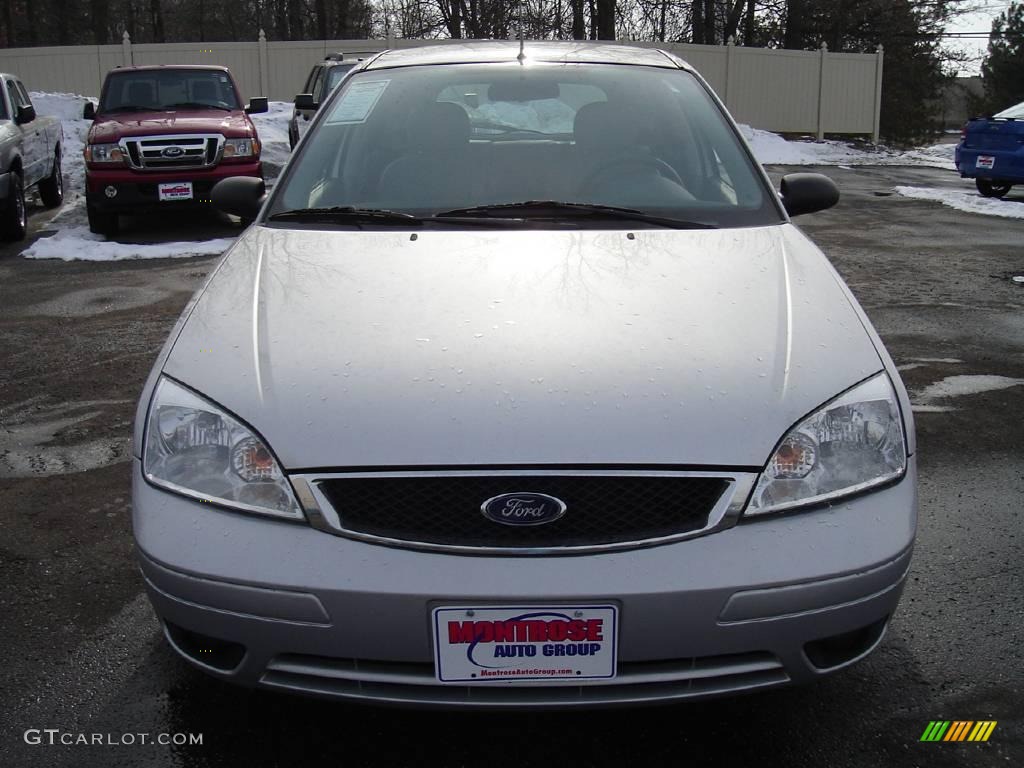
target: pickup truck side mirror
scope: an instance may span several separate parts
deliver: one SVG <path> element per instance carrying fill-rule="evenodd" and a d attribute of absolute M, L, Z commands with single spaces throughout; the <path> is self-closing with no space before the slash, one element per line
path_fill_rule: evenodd
<path fill-rule="evenodd" d="M 252 220 L 257 216 L 266 198 L 266 189 L 264 181 L 258 177 L 236 176 L 223 179 L 213 186 L 211 193 L 211 199 L 214 207 L 222 212 L 234 215 L 246 220 Z"/>
<path fill-rule="evenodd" d="M 91 101 L 87 101 L 83 108 L 83 119 L 90 120 L 94 120 L 96 112 L 96 108 L 95 104 Z"/>
<path fill-rule="evenodd" d="M 297 110 L 309 110 L 316 111 L 320 104 L 314 100 L 313 94 L 306 93 L 296 95 L 294 101 L 294 105 Z"/>
<path fill-rule="evenodd" d="M 245 108 L 245 112 L 249 114 L 268 113 L 269 106 L 267 97 L 251 97 L 249 101 L 249 105 Z"/>
<path fill-rule="evenodd" d="M 793 173 L 782 177 L 780 188 L 780 196 L 786 210 L 790 216 L 812 213 L 830 208 L 839 201 L 840 193 L 835 183 L 827 176 L 815 173 Z"/>
<path fill-rule="evenodd" d="M 17 107 L 16 122 L 18 125 L 30 123 L 36 119 L 36 113 L 33 105 L 29 104 L 30 105 L 21 105 Z"/>

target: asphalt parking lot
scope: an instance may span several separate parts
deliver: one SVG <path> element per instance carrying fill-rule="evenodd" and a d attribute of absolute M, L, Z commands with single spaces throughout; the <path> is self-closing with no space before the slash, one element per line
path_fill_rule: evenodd
<path fill-rule="evenodd" d="M 1024 273 L 1024 220 L 986 217 L 892 194 L 895 184 L 970 188 L 953 173 L 921 167 L 818 168 L 838 181 L 844 197 L 835 209 L 797 221 L 832 259 L 874 322 L 905 377 L 917 407 L 921 509 L 918 543 L 904 600 L 882 647 L 861 665 L 809 687 L 674 707 L 577 713 L 473 714 L 363 708 L 232 688 L 192 670 L 164 645 L 132 560 L 128 438 L 136 397 L 165 336 L 187 300 L 216 262 L 211 258 L 93 263 L 24 260 L 17 245 L 0 248 L 0 650 L 0 766 L 447 766 L 652 765 L 679 766 L 1015 766 L 1024 764 L 1024 515 L 1024 284 L 1011 279 Z M 73 734 L 202 734 L 201 746 L 26 744 L 25 729 L 54 729 Z M 930 720 L 996 720 L 998 725 L 987 743 L 920 743 L 919 738 Z M 129 237 L 181 240 L 192 221 L 165 220 L 154 233 L 132 228 Z M 213 217 L 200 223 L 202 237 L 230 237 L 238 228 Z M 1010 195 L 1024 208 L 1024 189 Z"/>

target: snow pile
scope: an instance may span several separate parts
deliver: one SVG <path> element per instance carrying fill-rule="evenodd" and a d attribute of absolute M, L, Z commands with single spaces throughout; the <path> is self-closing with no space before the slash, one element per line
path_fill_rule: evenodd
<path fill-rule="evenodd" d="M 83 155 L 86 137 L 92 122 L 82 118 L 84 105 L 88 102 L 88 98 L 72 94 L 31 92 L 30 96 L 38 115 L 55 116 L 60 119 L 63 127 L 62 166 L 66 196 L 74 199 L 75 193 L 84 193 L 84 164 Z M 66 205 L 73 201 L 68 199 Z"/>
<path fill-rule="evenodd" d="M 817 141 L 790 141 L 779 135 L 740 124 L 739 129 L 759 162 L 765 165 L 826 165 L 861 166 L 865 165 L 886 166 L 912 165 L 954 169 L 955 144 L 939 144 L 902 152 L 883 147 L 871 148 L 857 146 L 834 140 Z"/>
<path fill-rule="evenodd" d="M 262 146 L 262 158 L 265 168 L 265 174 L 268 180 L 277 177 L 289 158 L 290 152 L 288 133 L 288 128 L 293 108 L 292 102 L 270 102 L 268 112 L 250 116 L 257 130 Z"/>
<path fill-rule="evenodd" d="M 929 188 L 910 186 L 896 186 L 895 191 L 900 195 L 911 198 L 938 202 L 955 209 L 971 213 L 1007 218 L 1024 219 L 1024 205 L 1020 201 L 985 198 L 972 189 Z"/>
<path fill-rule="evenodd" d="M 48 259 L 98 261 L 113 261 L 134 259 L 177 258 L 207 255 L 220 255 L 234 243 L 234 238 L 225 238 L 203 241 L 181 242 L 169 242 L 153 244 L 120 243 L 92 233 L 83 224 L 61 228 L 54 236 L 39 239 L 21 254 L 27 259 Z"/>

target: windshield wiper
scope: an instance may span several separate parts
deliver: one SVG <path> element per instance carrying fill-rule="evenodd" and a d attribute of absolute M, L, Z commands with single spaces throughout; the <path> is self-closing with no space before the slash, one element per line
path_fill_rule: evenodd
<path fill-rule="evenodd" d="M 446 211 L 437 214 L 437 218 L 452 217 L 537 218 L 551 219 L 566 218 L 614 219 L 636 221 L 669 228 L 686 229 L 716 229 L 715 225 L 655 215 L 631 208 L 596 204 L 565 202 L 550 200 L 532 200 L 523 202 L 476 206 Z"/>
<path fill-rule="evenodd" d="M 305 208 L 285 211 L 268 216 L 271 221 L 338 221 L 358 223 L 371 223 L 417 225 L 422 224 L 423 220 L 413 215 L 384 209 L 357 208 L 352 206 L 337 206 L 333 207 Z"/>
<path fill-rule="evenodd" d="M 161 109 L 168 110 L 190 108 L 202 109 L 209 108 L 218 109 L 226 111 L 233 111 L 230 107 L 222 106 L 223 105 L 194 102 L 180 102 L 162 106 Z"/>

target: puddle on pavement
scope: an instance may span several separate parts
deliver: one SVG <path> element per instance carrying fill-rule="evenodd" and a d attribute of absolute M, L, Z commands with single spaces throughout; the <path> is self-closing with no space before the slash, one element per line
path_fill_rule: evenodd
<path fill-rule="evenodd" d="M 79 472 L 128 461 L 130 457 L 130 422 L 125 423 L 123 433 L 115 436 L 81 440 L 70 444 L 59 444 L 58 434 L 105 415 L 110 406 L 127 404 L 130 400 L 104 400 L 71 402 L 48 407 L 42 405 L 43 396 L 0 409 L 0 478 L 36 477 Z"/>

